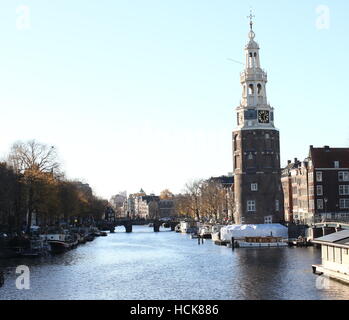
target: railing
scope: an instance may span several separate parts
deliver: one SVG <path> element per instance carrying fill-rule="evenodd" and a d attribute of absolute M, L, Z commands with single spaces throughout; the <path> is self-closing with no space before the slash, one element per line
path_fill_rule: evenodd
<path fill-rule="evenodd" d="M 329 213 L 325 214 L 322 214 L 317 216 L 313 219 L 313 223 L 319 223 L 332 222 L 345 223 L 349 223 L 349 213 Z"/>

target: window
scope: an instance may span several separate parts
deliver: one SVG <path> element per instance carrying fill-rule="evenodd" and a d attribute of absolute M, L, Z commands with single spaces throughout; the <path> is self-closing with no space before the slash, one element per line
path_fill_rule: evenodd
<path fill-rule="evenodd" d="M 258 191 L 258 183 L 252 183 L 251 186 L 251 191 Z"/>
<path fill-rule="evenodd" d="M 349 195 L 349 185 L 340 185 L 339 188 L 339 195 Z"/>
<path fill-rule="evenodd" d="M 314 210 L 315 208 L 314 204 L 314 200 L 310 200 L 309 203 L 309 208 L 310 210 Z"/>
<path fill-rule="evenodd" d="M 334 168 L 339 168 L 339 161 L 334 161 Z"/>
<path fill-rule="evenodd" d="M 251 200 L 247 201 L 247 211 L 250 212 L 255 212 L 256 210 L 256 204 L 254 200 Z"/>
<path fill-rule="evenodd" d="M 318 182 L 322 182 L 323 181 L 322 172 L 316 172 L 316 181 Z"/>
<path fill-rule="evenodd" d="M 323 199 L 318 199 L 317 202 L 317 209 L 322 210 L 323 210 Z"/>
<path fill-rule="evenodd" d="M 258 83 L 257 88 L 258 95 L 261 95 L 262 91 L 262 87 L 260 83 L 259 85 Z"/>
<path fill-rule="evenodd" d="M 275 203 L 275 207 L 277 212 L 281 211 L 280 210 L 280 204 L 279 200 L 276 200 Z"/>
<path fill-rule="evenodd" d="M 313 182 L 313 177 L 314 179 L 313 172 L 310 172 L 308 176 L 309 180 L 309 182 Z"/>
<path fill-rule="evenodd" d="M 268 216 L 264 217 L 264 223 L 267 224 L 272 224 L 272 216 Z"/>
<path fill-rule="evenodd" d="M 339 179 L 339 181 L 349 181 L 349 172 L 342 172 L 344 171 L 338 173 Z"/>
<path fill-rule="evenodd" d="M 314 188 L 315 187 L 311 186 L 309 188 L 309 196 L 313 196 L 314 194 Z"/>
<path fill-rule="evenodd" d="M 250 84 L 248 88 L 250 89 L 248 91 L 249 95 L 253 95 L 254 93 L 254 88 L 253 84 Z"/>
<path fill-rule="evenodd" d="M 322 185 L 318 185 L 316 188 L 317 190 L 317 194 L 318 196 L 322 196 L 323 194 L 323 186 Z"/>
<path fill-rule="evenodd" d="M 340 209 L 349 209 L 349 199 L 340 199 Z"/>

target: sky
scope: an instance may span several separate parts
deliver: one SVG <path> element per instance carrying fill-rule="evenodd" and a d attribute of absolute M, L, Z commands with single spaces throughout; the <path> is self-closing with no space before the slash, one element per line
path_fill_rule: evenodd
<path fill-rule="evenodd" d="M 242 91 L 238 76 L 245 66 L 231 60 L 244 62 L 244 47 L 248 40 L 249 22 L 247 17 L 252 6 L 255 17 L 254 31 L 260 47 L 261 65 L 268 73 L 267 99 L 275 109 L 275 122 L 281 137 L 281 159 L 283 167 L 289 159 L 306 159 L 310 145 L 318 146 L 349 147 L 349 109 L 346 85 L 349 72 L 348 16 L 349 4 L 347 0 L 316 1 L 256 0 L 243 1 L 223 0 L 30 0 L 0 0 L 0 157 L 5 158 L 14 142 L 34 140 L 57 147 L 63 169 L 69 178 L 82 180 L 90 184 L 98 196 L 107 198 L 121 191 L 136 192 L 142 188 L 148 193 L 158 193 L 166 187 L 175 193 L 181 192 L 187 182 L 196 179 L 223 175 L 233 171 L 232 156 L 232 132 L 236 125 L 235 108 L 239 105 Z"/>

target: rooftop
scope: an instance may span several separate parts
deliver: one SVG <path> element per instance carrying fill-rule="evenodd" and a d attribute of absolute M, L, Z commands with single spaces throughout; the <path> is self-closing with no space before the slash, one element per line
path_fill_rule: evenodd
<path fill-rule="evenodd" d="M 344 245 L 349 247 L 349 230 L 344 230 L 339 232 L 330 234 L 319 238 L 317 238 L 313 241 L 314 243 L 327 244 L 325 243 L 331 244 L 335 244 Z"/>
<path fill-rule="evenodd" d="M 334 168 L 334 162 L 339 160 L 339 168 L 349 168 L 349 148 L 332 148 L 328 146 L 321 148 L 315 148 L 312 146 L 310 146 L 310 152 L 309 156 L 313 163 L 314 168 Z"/>

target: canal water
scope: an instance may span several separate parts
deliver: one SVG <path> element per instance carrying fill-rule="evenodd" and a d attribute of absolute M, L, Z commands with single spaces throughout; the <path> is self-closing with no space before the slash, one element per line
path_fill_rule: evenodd
<path fill-rule="evenodd" d="M 197 240 L 191 240 L 189 236 L 162 229 L 160 233 L 154 233 L 152 228 L 139 226 L 133 228 L 134 233 L 126 234 L 123 228 L 118 228 L 116 233 L 96 239 L 62 255 L 52 256 L 36 259 L 0 260 L 0 268 L 6 270 L 4 287 L 0 288 L 0 299 L 64 299 L 108 299 L 117 300 L 132 299 L 169 300 L 180 299 L 199 300 L 286 299 L 349 299 L 349 286 L 314 275 L 311 268 L 312 264 L 320 263 L 320 250 L 312 248 L 238 249 L 234 250 L 214 245 L 211 240 L 206 240 L 203 245 L 198 245 Z M 20 265 L 27 265 L 30 271 L 30 290 L 20 290 L 16 289 L 16 268 Z"/>

